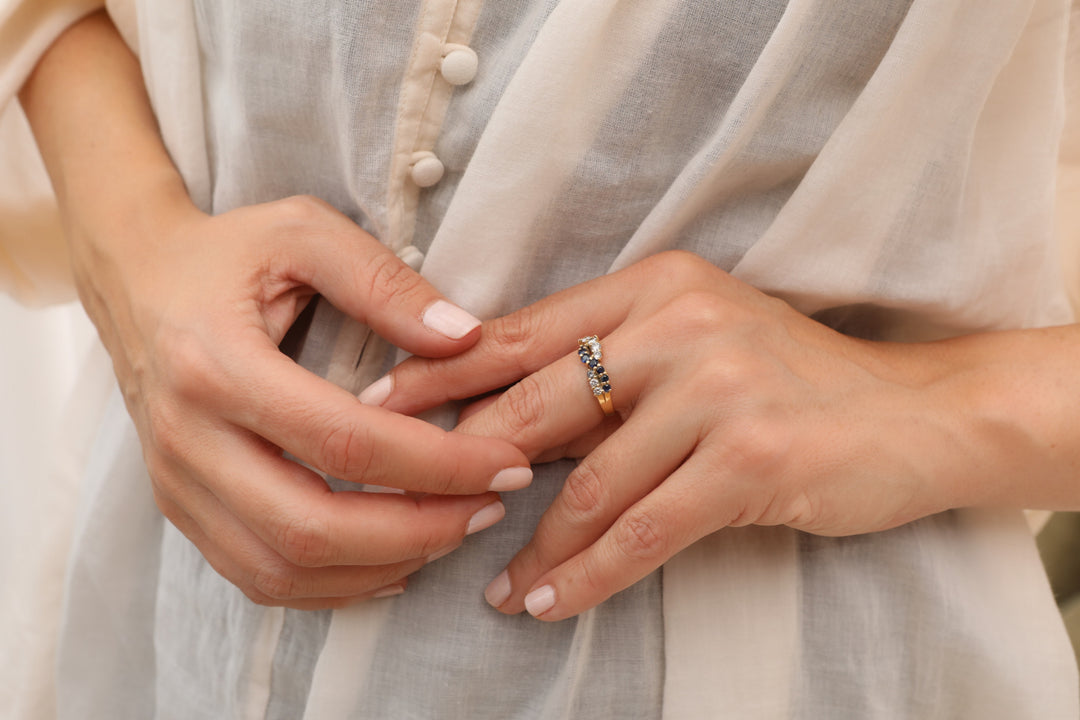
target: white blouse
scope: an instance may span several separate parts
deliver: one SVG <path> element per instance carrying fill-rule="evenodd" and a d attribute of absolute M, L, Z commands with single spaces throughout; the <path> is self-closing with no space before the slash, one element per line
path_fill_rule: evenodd
<path fill-rule="evenodd" d="M 302 192 L 322 196 L 412 262 L 447 296 L 480 317 L 496 317 L 560 289 L 671 248 L 686 248 L 843 332 L 877 339 L 922 340 L 986 329 L 1055 324 L 1070 321 L 1052 227 L 1054 178 L 1063 113 L 1062 72 L 1070 4 L 1065 0 L 884 0 L 878 3 L 555 0 L 310 3 L 140 0 L 113 13 L 138 52 L 167 145 L 197 204 L 213 212 Z M 131 423 L 114 396 L 88 462 L 70 566 L 58 672 L 61 717 L 353 717 L 996 718 L 1078 717 L 1075 664 L 1021 514 L 965 510 L 938 515 L 886 533 L 838 539 L 808 536 L 783 528 L 725 529 L 681 553 L 657 574 L 576 620 L 550 625 L 500 615 L 484 605 L 479 593 L 521 543 L 568 469 L 565 462 L 538 467 L 534 488 L 507 496 L 508 518 L 418 574 L 405 595 L 325 615 L 256 607 L 210 569 L 194 549 L 156 514 Z M 354 391 L 383 370 L 393 351 L 359 354 L 368 333 L 321 304 L 298 360 Z"/>

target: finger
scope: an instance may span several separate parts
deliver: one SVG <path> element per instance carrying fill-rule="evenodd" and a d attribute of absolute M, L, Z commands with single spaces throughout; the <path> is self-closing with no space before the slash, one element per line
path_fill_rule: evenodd
<path fill-rule="evenodd" d="M 531 539 L 484 592 L 488 602 L 507 614 L 524 610 L 524 596 L 538 578 L 595 543 L 617 520 L 622 513 L 645 497 L 674 472 L 692 451 L 699 435 L 699 424 L 667 398 L 657 402 L 641 404 L 623 426 L 585 458 L 568 476 L 560 492 L 541 518 Z"/>
<path fill-rule="evenodd" d="M 541 620 L 554 621 L 571 617 L 599 604 L 617 592 L 633 584 L 658 568 L 676 553 L 725 524 L 722 514 L 716 512 L 715 487 L 724 481 L 716 476 L 716 465 L 702 460 L 695 454 L 665 482 L 622 514 L 614 524 L 593 544 L 535 581 L 525 597 L 524 606 L 529 613 Z"/>
<path fill-rule="evenodd" d="M 599 426 L 607 419 L 597 397 L 590 388 L 584 366 L 576 352 L 562 357 L 507 389 L 494 403 L 474 414 L 458 426 L 457 431 L 467 434 L 502 439 L 517 447 L 532 459 L 552 448 L 565 446 Z M 610 379 L 612 403 L 620 417 L 628 413 L 656 371 L 651 355 L 632 354 L 640 334 L 632 331 L 628 333 L 619 329 L 603 341 L 602 368 Z"/>
<path fill-rule="evenodd" d="M 300 216 L 301 225 L 279 235 L 284 248 L 294 258 L 296 279 L 318 290 L 337 308 L 372 327 L 379 335 L 415 354 L 431 357 L 440 357 L 456 353 L 476 342 L 480 321 L 465 310 L 450 302 L 429 283 L 385 246 L 329 205 L 312 198 L 292 198 L 290 210 Z M 296 243 L 295 232 L 304 233 L 305 243 Z"/>
<path fill-rule="evenodd" d="M 501 519 L 505 511 L 496 493 L 469 496 L 409 495 L 356 492 L 332 492 L 320 476 L 277 454 L 272 449 L 252 436 L 219 431 L 205 433 L 188 460 L 192 468 L 200 468 L 201 482 L 244 525 L 286 561 L 301 567 L 389 564 L 431 556 L 460 543 L 467 534 L 480 531 Z M 188 507 L 202 501 L 198 486 L 187 485 L 182 496 L 174 491 L 175 501 Z"/>
<path fill-rule="evenodd" d="M 343 566 L 315 569 L 298 567 L 285 561 L 246 529 L 208 494 L 195 512 L 205 518 L 201 523 L 173 503 L 159 499 L 159 503 L 170 519 L 195 546 L 214 569 L 256 603 L 271 606 L 284 606 L 299 609 L 318 609 L 341 606 L 377 596 L 385 597 L 402 592 L 407 584 L 407 576 L 424 565 L 423 559 L 382 566 L 360 567 Z"/>
<path fill-rule="evenodd" d="M 565 444 L 547 449 L 531 459 L 535 463 L 545 463 L 567 458 L 578 459 L 586 456 L 621 425 L 621 418 L 617 416 L 605 417 L 601 423 Z M 464 407 L 459 414 L 459 423 L 463 423 L 489 407 L 498 399 L 499 395 L 489 395 Z"/>
<path fill-rule="evenodd" d="M 225 381 L 213 380 L 221 385 L 216 401 L 218 413 L 329 475 L 349 481 L 435 494 L 475 494 L 490 490 L 507 491 L 528 486 L 532 476 L 528 458 L 512 444 L 498 439 L 449 433 L 429 423 L 360 403 L 353 395 L 303 369 L 266 343 L 256 352 L 250 352 L 245 362 L 230 365 L 245 368 L 243 373 L 235 372 Z"/>
<path fill-rule="evenodd" d="M 513 383 L 562 357 L 576 352 L 578 338 L 595 334 L 604 337 L 624 321 L 633 301 L 623 284 L 626 278 L 623 271 L 559 292 L 523 309 L 485 324 L 479 341 L 470 349 L 458 355 L 435 362 L 416 357 L 405 361 L 376 383 L 381 385 L 377 397 L 383 407 L 406 414 L 413 414 L 448 401 L 470 398 Z"/>

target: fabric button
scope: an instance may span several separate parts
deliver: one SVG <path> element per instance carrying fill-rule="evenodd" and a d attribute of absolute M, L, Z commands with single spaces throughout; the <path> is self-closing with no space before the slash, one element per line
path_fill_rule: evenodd
<path fill-rule="evenodd" d="M 410 171 L 413 182 L 422 189 L 433 186 L 439 182 L 443 176 L 445 169 L 443 164 L 434 153 L 427 151 L 414 153 Z"/>
<path fill-rule="evenodd" d="M 447 51 L 442 60 L 440 70 L 445 80 L 450 84 L 456 86 L 468 84 L 475 78 L 478 67 L 478 56 L 471 48 L 461 45 L 449 44 L 445 47 Z"/>

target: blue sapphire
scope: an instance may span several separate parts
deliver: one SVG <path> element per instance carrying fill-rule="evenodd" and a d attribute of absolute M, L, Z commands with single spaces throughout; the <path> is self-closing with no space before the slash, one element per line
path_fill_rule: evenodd
<path fill-rule="evenodd" d="M 602 385 L 602 388 L 604 392 L 611 392 L 611 385 L 606 383 Z"/>

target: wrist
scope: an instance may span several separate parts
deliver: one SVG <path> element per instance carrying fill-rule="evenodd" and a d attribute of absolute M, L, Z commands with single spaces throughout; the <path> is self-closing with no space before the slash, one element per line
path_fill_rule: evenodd
<path fill-rule="evenodd" d="M 920 397 L 924 447 L 912 449 L 932 464 L 932 479 L 950 507 L 993 506 L 1065 510 L 1080 508 L 1080 492 L 1076 487 L 1080 472 L 1080 443 L 1075 430 L 1080 424 L 1073 399 L 1080 395 L 1080 378 L 1068 359 L 1077 357 L 1079 337 L 1075 326 L 1049 329 L 987 332 L 906 349 L 915 360 L 908 381 Z"/>

